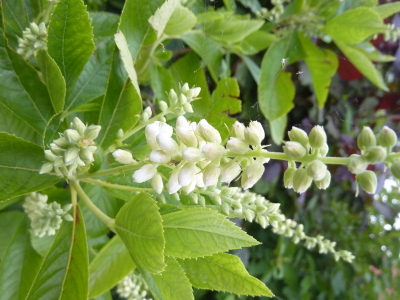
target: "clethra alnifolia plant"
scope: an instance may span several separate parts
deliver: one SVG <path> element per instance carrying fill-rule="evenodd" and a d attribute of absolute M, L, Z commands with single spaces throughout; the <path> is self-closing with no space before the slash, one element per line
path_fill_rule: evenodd
<path fill-rule="evenodd" d="M 262 177 L 270 160 L 286 161 L 283 186 L 300 194 L 330 188 L 332 165 L 345 166 L 354 176 L 358 192 L 375 194 L 378 179 L 372 167 L 378 164 L 384 165 L 396 180 L 400 180 L 400 155 L 397 151 L 398 137 L 393 130 L 385 126 L 377 133 L 365 126 L 357 137 L 358 152 L 348 157 L 331 157 L 324 126 L 316 125 L 308 132 L 294 126 L 287 132 L 288 140 L 284 141 L 288 113 L 293 106 L 294 86 L 285 67 L 302 58 L 309 66 L 318 107 L 322 109 L 327 99 L 331 78 L 337 70 L 337 57 L 314 44 L 312 38 L 318 37 L 326 43 L 334 43 L 358 67 L 353 52 L 368 55 L 363 72 L 375 75 L 368 78 L 380 88 L 387 89 L 376 68 L 366 63 L 378 54 L 360 50 L 377 33 L 384 33 L 387 39 L 397 38 L 398 30 L 385 26 L 382 21 L 393 9 L 348 8 L 343 12 L 336 2 L 337 13 L 328 14 L 321 9 L 333 1 L 313 1 L 293 15 L 286 0 L 273 1 L 270 9 L 253 5 L 251 17 L 230 11 L 214 8 L 208 10 L 203 2 L 171 0 L 140 1 L 126 0 L 121 15 L 88 11 L 82 0 L 0 2 L 0 113 L 4 119 L 0 125 L 0 176 L 0 226 L 3 230 L 0 257 L 0 299 L 97 299 L 111 297 L 111 289 L 125 299 L 194 300 L 193 288 L 221 291 L 241 295 L 273 297 L 273 293 L 262 281 L 250 275 L 241 260 L 228 251 L 259 245 L 258 241 L 229 219 L 235 218 L 254 223 L 312 251 L 330 255 L 336 262 L 351 263 L 357 258 L 348 250 L 321 235 L 309 236 L 303 225 L 286 217 L 274 199 L 269 200 L 252 189 Z M 238 81 L 231 73 L 232 57 L 239 57 L 248 68 L 258 86 L 259 109 L 272 129 L 268 137 L 262 119 L 242 123 L 230 116 L 240 114 L 242 106 Z M 360 14 L 375 23 L 365 30 L 355 21 L 349 35 L 340 35 L 343 19 L 357 20 Z M 286 49 L 294 43 L 305 51 L 292 56 Z M 249 57 L 265 50 L 260 67 Z M 315 67 L 327 62 L 323 76 L 315 78 Z M 277 152 L 271 151 L 266 141 L 270 138 L 282 148 Z M 175 39 L 184 49 L 173 49 Z M 101 5 L 99 1 L 88 1 L 90 5 Z"/>

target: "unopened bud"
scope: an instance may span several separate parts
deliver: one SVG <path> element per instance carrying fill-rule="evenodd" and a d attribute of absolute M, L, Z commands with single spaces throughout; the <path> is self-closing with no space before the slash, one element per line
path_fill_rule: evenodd
<path fill-rule="evenodd" d="M 241 167 L 236 161 L 232 160 L 231 161 L 222 166 L 221 170 L 220 181 L 222 182 L 229 183 L 233 180 L 239 175 L 241 171 Z"/>
<path fill-rule="evenodd" d="M 206 200 L 204 196 L 199 196 L 198 202 L 200 206 L 204 207 L 202 208 L 206 207 Z"/>
<path fill-rule="evenodd" d="M 192 181 L 195 181 L 196 170 L 196 166 L 195 163 L 190 162 L 186 162 L 180 170 L 178 180 L 180 185 L 184 187 L 185 186 L 189 185 Z"/>
<path fill-rule="evenodd" d="M 396 161 L 391 165 L 390 169 L 392 174 L 396 179 L 400 179 L 400 161 Z"/>
<path fill-rule="evenodd" d="M 135 162 L 133 158 L 131 153 L 127 151 L 118 149 L 112 153 L 113 156 L 116 161 L 122 164 L 129 164 Z"/>
<path fill-rule="evenodd" d="M 168 104 L 164 101 L 160 101 L 159 103 L 159 107 L 162 112 L 166 112 L 168 109 Z"/>
<path fill-rule="evenodd" d="M 84 132 L 86 128 L 86 125 L 77 117 L 75 117 L 73 121 L 71 123 L 71 128 L 77 130 L 80 135 L 84 135 Z"/>
<path fill-rule="evenodd" d="M 243 171 L 241 181 L 242 188 L 245 190 L 250 188 L 253 187 L 256 182 L 260 179 L 263 174 L 265 169 L 263 165 L 257 162 L 254 162 L 251 164 Z"/>
<path fill-rule="evenodd" d="M 327 137 L 324 128 L 321 126 L 318 125 L 313 127 L 309 135 L 309 142 L 311 147 L 314 148 L 322 148 L 327 141 Z"/>
<path fill-rule="evenodd" d="M 122 138 L 124 136 L 124 132 L 123 129 L 120 128 L 117 132 L 117 136 L 118 138 Z"/>
<path fill-rule="evenodd" d="M 196 162 L 200 161 L 204 158 L 204 154 L 203 153 L 200 149 L 192 147 L 188 147 L 183 151 L 182 155 L 185 160 L 191 162 Z"/>
<path fill-rule="evenodd" d="M 175 140 L 172 139 L 168 134 L 160 133 L 157 137 L 156 139 L 159 146 L 165 153 L 172 155 L 174 155 L 179 152 L 179 147 Z"/>
<path fill-rule="evenodd" d="M 178 167 L 176 167 L 172 172 L 169 178 L 167 185 L 168 190 L 169 194 L 175 194 L 181 187 L 181 185 L 179 183 L 179 176 L 180 168 Z M 179 199 L 179 194 L 178 197 Z"/>
<path fill-rule="evenodd" d="M 249 146 L 250 145 L 243 140 L 244 139 L 233 137 L 231 137 L 229 141 L 227 143 L 227 149 L 228 149 L 233 152 L 239 154 L 243 154 L 249 151 L 250 150 Z"/>
<path fill-rule="evenodd" d="M 188 102 L 187 102 L 182 105 L 182 106 L 185 112 L 188 113 L 193 113 L 194 111 L 192 105 Z"/>
<path fill-rule="evenodd" d="M 293 177 L 294 173 L 296 170 L 296 168 L 288 167 L 284 173 L 284 184 L 285 188 L 293 188 Z"/>
<path fill-rule="evenodd" d="M 78 132 L 77 130 L 71 129 L 66 129 L 64 133 L 64 137 L 69 143 L 74 144 L 78 144 L 76 143 L 80 140 L 81 136 Z"/>
<path fill-rule="evenodd" d="M 188 83 L 184 83 L 182 87 L 181 88 L 181 92 L 185 94 L 186 93 L 189 91 L 189 87 Z"/>
<path fill-rule="evenodd" d="M 101 128 L 101 126 L 99 125 L 89 125 L 85 130 L 84 135 L 86 139 L 93 140 L 97 138 L 100 132 Z"/>
<path fill-rule="evenodd" d="M 309 139 L 306 132 L 303 130 L 296 127 L 292 127 L 292 128 L 288 133 L 288 134 L 290 141 L 298 142 L 306 148 L 309 142 Z"/>
<path fill-rule="evenodd" d="M 265 216 L 261 215 L 257 215 L 256 220 L 257 224 L 258 222 L 262 228 L 266 228 L 269 224 L 269 223 L 266 218 Z"/>
<path fill-rule="evenodd" d="M 79 153 L 79 148 L 75 147 L 70 147 L 72 148 L 68 148 L 65 152 L 64 158 L 66 165 L 68 165 L 72 164 L 77 157 Z"/>
<path fill-rule="evenodd" d="M 53 169 L 53 164 L 51 163 L 44 163 L 41 168 L 39 172 L 39 174 L 41 174 L 50 173 Z"/>
<path fill-rule="evenodd" d="M 173 106 L 177 104 L 178 102 L 178 97 L 176 93 L 173 89 L 171 89 L 168 95 L 168 99 L 171 106 Z"/>
<path fill-rule="evenodd" d="M 245 132 L 246 128 L 245 128 L 244 124 L 237 121 L 232 125 L 232 129 L 231 136 L 234 137 L 242 139 L 246 138 L 245 137 Z"/>
<path fill-rule="evenodd" d="M 133 180 L 138 183 L 141 183 L 150 180 L 157 172 L 157 166 L 156 166 L 152 164 L 147 164 L 143 166 L 138 170 L 133 173 Z"/>
<path fill-rule="evenodd" d="M 307 174 L 307 170 L 306 170 L 302 168 L 296 170 L 293 175 L 293 189 L 300 194 L 304 192 L 309 188 L 312 183 L 312 178 Z"/>
<path fill-rule="evenodd" d="M 376 146 L 376 139 L 375 135 L 371 129 L 372 128 L 367 127 L 363 127 L 363 128 L 359 135 L 357 139 L 357 144 L 360 150 L 366 150 L 371 147 Z"/>
<path fill-rule="evenodd" d="M 362 156 L 370 163 L 375 163 L 382 162 L 385 160 L 387 153 L 386 148 L 385 148 L 381 146 L 372 146 L 374 147 L 369 147 L 364 153 Z"/>
<path fill-rule="evenodd" d="M 213 143 L 218 143 L 220 144 L 222 140 L 220 134 L 217 129 L 216 129 L 212 126 L 204 119 L 202 119 L 198 124 L 197 128 L 200 134 L 201 138 L 203 138 L 205 141 Z"/>
<path fill-rule="evenodd" d="M 219 176 L 220 176 L 221 169 L 216 165 L 214 163 L 210 163 L 204 170 L 203 173 L 203 177 L 204 185 L 207 186 L 213 186 L 217 184 Z"/>
<path fill-rule="evenodd" d="M 326 156 L 329 150 L 329 147 L 327 143 L 325 143 L 319 150 L 319 156 L 324 157 Z"/>
<path fill-rule="evenodd" d="M 226 215 L 229 216 L 230 212 L 230 207 L 228 203 L 224 202 L 223 204 L 222 202 L 221 208 L 221 212 Z"/>
<path fill-rule="evenodd" d="M 356 180 L 365 191 L 370 194 L 374 194 L 376 190 L 377 186 L 377 178 L 376 174 L 372 171 L 366 171 L 362 173 L 357 175 L 356 176 Z"/>
<path fill-rule="evenodd" d="M 171 159 L 171 156 L 163 151 L 159 150 L 154 150 L 150 153 L 149 158 L 152 162 L 154 162 L 160 164 L 164 164 L 168 163 Z"/>
<path fill-rule="evenodd" d="M 244 217 L 247 221 L 252 222 L 254 220 L 255 216 L 255 215 L 254 211 L 248 209 L 244 209 L 243 212 Z"/>
<path fill-rule="evenodd" d="M 355 154 L 354 154 L 350 156 L 349 159 L 347 166 L 350 172 L 354 174 L 359 174 L 363 172 L 367 169 L 368 165 L 367 161 L 362 156 Z"/>
<path fill-rule="evenodd" d="M 157 194 L 160 194 L 162 192 L 164 184 L 163 186 L 163 183 L 162 178 L 160 174 L 155 174 L 151 180 L 151 185 L 154 190 Z"/>
<path fill-rule="evenodd" d="M 245 138 L 247 143 L 251 145 L 260 145 L 262 141 L 265 137 L 265 133 L 261 123 L 260 123 L 256 121 L 252 121 L 246 129 L 245 132 Z"/>
<path fill-rule="evenodd" d="M 146 116 L 147 119 L 150 119 L 152 115 L 152 110 L 150 106 L 149 106 L 145 108 L 142 114 Z"/>
<path fill-rule="evenodd" d="M 214 160 L 215 159 L 220 158 L 224 155 L 225 151 L 225 147 L 217 143 L 207 143 L 202 147 L 202 151 L 206 157 L 210 160 Z"/>
<path fill-rule="evenodd" d="M 325 177 L 327 170 L 327 166 L 322 162 L 318 160 L 313 160 L 312 162 L 308 164 L 306 168 L 308 176 L 309 176 L 314 180 L 321 180 Z"/>
<path fill-rule="evenodd" d="M 45 153 L 45 158 L 49 161 L 53 161 L 58 157 L 50 150 L 46 150 L 44 151 Z"/>
<path fill-rule="evenodd" d="M 331 173 L 328 171 L 326 171 L 326 173 L 323 179 L 318 181 L 314 181 L 318 189 L 325 189 L 329 187 L 331 180 Z"/>
<path fill-rule="evenodd" d="M 287 141 L 289 142 L 285 142 L 285 144 L 283 147 L 284 153 L 290 157 L 295 159 L 298 158 L 304 157 L 306 154 L 306 149 L 301 143 L 294 141 Z"/>
<path fill-rule="evenodd" d="M 386 126 L 384 126 L 378 135 L 378 144 L 384 147 L 388 147 L 389 148 L 394 146 L 397 142 L 397 136 L 395 132 L 393 130 Z"/>

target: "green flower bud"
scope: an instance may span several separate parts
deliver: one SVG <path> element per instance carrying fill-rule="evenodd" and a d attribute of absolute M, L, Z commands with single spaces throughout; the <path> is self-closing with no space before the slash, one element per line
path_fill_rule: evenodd
<path fill-rule="evenodd" d="M 53 169 L 53 164 L 51 163 L 44 163 L 41 168 L 39 172 L 39 174 L 41 174 L 50 173 Z"/>
<path fill-rule="evenodd" d="M 314 181 L 318 189 L 325 189 L 329 187 L 331 180 L 331 173 L 328 171 L 327 171 L 323 179 L 318 181 Z"/>
<path fill-rule="evenodd" d="M 370 194 L 374 194 L 376 190 L 377 186 L 377 178 L 376 174 L 372 171 L 366 171 L 362 173 L 357 175 L 356 176 L 356 180 L 365 191 Z"/>
<path fill-rule="evenodd" d="M 397 142 L 397 136 L 395 132 L 393 130 L 386 126 L 384 126 L 378 135 L 378 144 L 384 147 L 393 147 Z"/>
<path fill-rule="evenodd" d="M 327 170 L 327 166 L 322 162 L 318 160 L 315 160 L 308 164 L 306 168 L 308 176 L 310 176 L 313 180 L 317 180 L 317 181 L 321 180 L 325 177 Z"/>
<path fill-rule="evenodd" d="M 75 147 L 71 147 L 65 151 L 64 160 L 65 160 L 65 164 L 68 165 L 72 164 L 74 161 L 78 156 L 79 152 L 79 148 Z"/>
<path fill-rule="evenodd" d="M 189 113 L 193 113 L 194 111 L 192 105 L 188 102 L 187 102 L 182 105 L 182 106 L 185 112 Z"/>
<path fill-rule="evenodd" d="M 180 106 L 181 105 L 183 105 L 188 102 L 187 98 L 184 94 L 180 94 L 178 98 Z"/>
<path fill-rule="evenodd" d="M 385 159 L 387 155 L 387 153 L 386 148 L 385 148 L 381 146 L 375 146 L 368 148 L 362 156 L 370 163 L 374 163 L 383 162 Z"/>
<path fill-rule="evenodd" d="M 395 161 L 390 168 L 392 174 L 396 179 L 400 179 L 400 161 Z"/>
<path fill-rule="evenodd" d="M 44 151 L 45 153 L 45 158 L 49 161 L 53 161 L 58 157 L 50 150 L 46 150 Z"/>
<path fill-rule="evenodd" d="M 257 215 L 256 220 L 257 224 L 258 222 L 262 228 L 267 228 L 265 227 L 269 226 L 269 223 L 266 217 L 262 215 Z"/>
<path fill-rule="evenodd" d="M 229 216 L 230 212 L 230 207 L 228 203 L 224 202 L 221 206 L 221 209 L 222 213 L 228 216 Z"/>
<path fill-rule="evenodd" d="M 168 99 L 171 106 L 173 106 L 177 104 L 178 102 L 178 97 L 176 93 L 173 89 L 171 89 L 168 95 Z"/>
<path fill-rule="evenodd" d="M 289 167 L 284 173 L 284 184 L 285 188 L 293 188 L 293 177 L 294 173 L 296 170 L 296 168 L 293 168 Z"/>
<path fill-rule="evenodd" d="M 204 196 L 199 196 L 198 203 L 199 201 L 199 205 L 203 207 L 203 208 L 206 207 L 206 201 Z"/>
<path fill-rule="evenodd" d="M 78 144 L 76 143 L 80 140 L 81 136 L 77 130 L 72 129 L 68 129 L 64 131 L 64 136 L 67 141 L 72 144 Z"/>
<path fill-rule="evenodd" d="M 70 125 L 71 128 L 76 130 L 80 135 L 83 135 L 86 128 L 86 125 L 77 117 L 75 117 L 73 121 Z"/>
<path fill-rule="evenodd" d="M 301 144 L 305 147 L 307 147 L 308 142 L 309 144 L 309 139 L 306 132 L 303 130 L 296 127 L 292 127 L 292 128 L 288 133 L 289 139 L 292 141 L 297 142 Z"/>
<path fill-rule="evenodd" d="M 327 141 L 327 137 L 323 127 L 318 125 L 313 127 L 309 135 L 309 142 L 311 147 L 314 148 L 322 148 Z"/>
<path fill-rule="evenodd" d="M 87 127 L 84 133 L 86 139 L 93 140 L 97 138 L 100 132 L 101 128 L 101 126 L 99 125 L 91 125 Z"/>
<path fill-rule="evenodd" d="M 232 137 L 241 138 L 239 139 L 244 139 L 245 137 L 245 133 L 246 129 L 243 123 L 237 121 L 232 125 L 232 129 L 231 133 Z"/>
<path fill-rule="evenodd" d="M 306 149 L 301 143 L 294 141 L 287 141 L 289 142 L 285 142 L 285 144 L 283 147 L 284 153 L 290 157 L 293 158 L 300 158 L 305 156 L 306 154 Z"/>
<path fill-rule="evenodd" d="M 149 106 L 145 108 L 143 112 L 143 115 L 145 115 L 147 119 L 150 119 L 152 115 L 152 111 L 151 106 L 150 108 Z"/>
<path fill-rule="evenodd" d="M 354 174 L 359 174 L 365 171 L 368 166 L 368 164 L 364 157 L 361 156 L 356 154 L 354 154 L 350 156 L 349 159 L 347 166 L 350 172 Z"/>
<path fill-rule="evenodd" d="M 307 170 L 306 170 L 302 168 L 296 170 L 293 175 L 293 189 L 300 194 L 304 192 L 311 186 L 312 182 L 312 178 L 307 174 Z"/>
<path fill-rule="evenodd" d="M 363 128 L 359 135 L 357 139 L 357 144 L 359 148 L 359 149 L 364 150 L 368 149 L 370 147 L 376 146 L 376 139 L 375 135 L 371 129 L 372 128 L 367 127 L 363 127 Z"/>
<path fill-rule="evenodd" d="M 162 112 L 166 112 L 168 109 L 168 104 L 164 101 L 160 101 L 159 103 L 159 107 Z"/>
<path fill-rule="evenodd" d="M 243 210 L 243 213 L 244 217 L 247 221 L 252 222 L 254 220 L 255 216 L 255 215 L 254 211 L 248 209 L 244 209 L 246 210 Z"/>
<path fill-rule="evenodd" d="M 324 157 L 326 156 L 329 150 L 329 147 L 327 143 L 325 143 L 319 150 L 319 156 Z"/>

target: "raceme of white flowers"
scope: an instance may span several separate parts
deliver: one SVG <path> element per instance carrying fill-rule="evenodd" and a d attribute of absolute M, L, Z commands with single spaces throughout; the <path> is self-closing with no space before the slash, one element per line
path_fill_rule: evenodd
<path fill-rule="evenodd" d="M 94 160 L 93 154 L 96 152 L 97 148 L 94 141 L 97 137 L 102 127 L 98 125 L 92 125 L 88 126 L 83 123 L 77 116 L 70 125 L 70 128 L 61 133 L 60 138 L 53 141 L 50 145 L 50 150 L 45 150 L 45 156 L 47 160 L 43 165 L 39 174 L 48 173 L 54 170 L 58 176 L 63 177 L 63 176 L 68 177 L 73 175 L 78 171 L 86 171 Z"/>
<path fill-rule="evenodd" d="M 22 38 L 18 38 L 19 45 L 18 46 L 17 52 L 21 55 L 27 59 L 36 53 L 37 50 L 42 49 L 47 49 L 47 32 L 46 28 L 45 23 L 35 24 L 37 23 L 32 22 L 29 27 L 24 30 Z"/>
<path fill-rule="evenodd" d="M 28 216 L 31 222 L 31 227 L 34 234 L 39 237 L 54 235 L 60 227 L 63 220 L 68 221 L 73 221 L 73 217 L 67 212 L 72 208 L 72 204 L 68 204 L 63 207 L 57 202 L 47 203 L 48 197 L 49 196 L 38 193 L 31 193 L 26 196 L 24 201 L 23 206 L 25 212 Z"/>
<path fill-rule="evenodd" d="M 117 292 L 120 297 L 130 300 L 151 300 L 152 298 L 146 298 L 148 291 L 148 287 L 145 281 L 141 275 L 133 272 L 127 276 L 121 281 L 117 284 Z"/>

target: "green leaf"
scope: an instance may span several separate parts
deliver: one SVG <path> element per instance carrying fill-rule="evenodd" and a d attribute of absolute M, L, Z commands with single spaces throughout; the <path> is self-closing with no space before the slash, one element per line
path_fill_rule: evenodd
<path fill-rule="evenodd" d="M 178 6 L 173 12 L 171 16 L 166 25 L 164 32 L 166 34 L 172 36 L 180 35 L 191 30 L 194 26 L 195 25 L 197 20 L 195 15 L 187 8 L 186 7 Z"/>
<path fill-rule="evenodd" d="M 113 37 L 118 30 L 118 24 L 120 17 L 120 15 L 113 13 L 106 12 L 102 11 L 96 12 L 91 11 L 89 14 L 92 21 L 93 31 L 94 38 L 96 43 L 110 37 Z"/>
<path fill-rule="evenodd" d="M 40 299 L 87 299 L 88 291 L 88 262 L 87 241 L 85 229 L 82 216 L 79 211 L 79 207 L 76 205 L 74 213 L 75 217 L 73 222 L 64 221 L 57 233 L 52 246 L 45 257 L 42 265 L 33 283 L 27 298 L 27 300 Z"/>
<path fill-rule="evenodd" d="M 354 65 L 360 72 L 374 84 L 383 90 L 388 92 L 388 88 L 385 83 L 380 72 L 376 69 L 374 65 L 362 51 L 360 51 L 358 47 L 350 44 L 346 44 L 335 40 L 336 44 L 339 48 Z"/>
<path fill-rule="evenodd" d="M 58 65 L 66 81 L 67 95 L 71 92 L 92 52 L 93 54 L 94 46 L 92 28 L 90 19 L 85 6 L 82 0 L 60 0 L 57 4 L 52 14 L 48 27 L 48 36 L 47 40 L 48 52 Z"/>
<path fill-rule="evenodd" d="M 364 7 L 358 7 L 360 8 L 350 9 L 328 21 L 323 30 L 334 39 L 342 43 L 356 44 L 377 33 L 382 32 L 386 28 L 378 14 L 370 8 Z"/>
<path fill-rule="evenodd" d="M 12 211 L 0 214 L 0 228 L 2 228 L 0 235 L 1 242 L 0 245 L 0 291 L 1 299 L 8 300 L 12 300 L 25 299 L 27 293 L 41 262 L 41 258 L 33 249 L 30 243 L 28 228 L 29 228 L 29 220 L 22 212 Z"/>
<path fill-rule="evenodd" d="M 276 35 L 260 30 L 258 30 L 248 35 L 244 40 L 244 42 L 248 43 L 258 51 L 261 51 L 265 49 L 273 43 L 276 39 Z"/>
<path fill-rule="evenodd" d="M 54 184 L 58 181 L 57 177 L 45 174 L 40 175 L 39 173 L 42 163 L 45 159 L 43 149 L 37 145 L 26 141 L 12 135 L 5 133 L 0 133 L 0 175 L 3 179 L 0 183 L 0 189 L 2 192 L 0 195 L 0 201 L 5 200 L 32 192 L 39 191 Z"/>
<path fill-rule="evenodd" d="M 174 78 L 172 76 L 170 72 L 162 66 L 152 65 L 150 72 L 150 84 L 155 96 L 155 99 L 160 100 L 165 100 L 167 97 L 166 91 L 167 92 L 171 89 L 177 89 L 177 85 Z"/>
<path fill-rule="evenodd" d="M 215 82 L 217 82 L 221 69 L 221 65 L 222 61 L 223 53 L 221 46 L 206 35 L 199 33 L 187 33 L 182 35 L 182 40 L 192 49 L 200 56 L 207 66 L 212 77 Z"/>
<path fill-rule="evenodd" d="M 209 289 L 237 294 L 240 295 L 263 296 L 271 297 L 274 296 L 272 293 L 262 282 L 248 274 L 248 273 L 240 259 L 234 255 L 222 253 L 219 253 L 209 257 L 194 259 L 179 260 L 180 265 L 182 266 L 191 284 L 195 287 L 203 289 Z"/>
<path fill-rule="evenodd" d="M 227 220 L 226 217 L 213 210 L 204 208 L 192 208 L 170 213 L 163 216 L 164 233 L 166 242 L 165 254 L 169 256 L 180 258 L 194 258 L 208 256 L 220 252 L 247 247 L 259 244 L 255 239 L 248 235 L 233 223 Z"/>
<path fill-rule="evenodd" d="M 379 16 L 382 19 L 384 19 L 390 16 L 399 12 L 400 12 L 400 2 L 394 2 L 392 3 L 388 3 L 377 6 L 372 8 Z"/>
<path fill-rule="evenodd" d="M 379 51 L 370 43 L 362 43 L 353 46 L 355 47 L 360 51 L 369 59 L 374 62 L 389 62 L 394 61 L 397 59 L 395 57 L 391 55 L 387 55 L 383 54 Z"/>
<path fill-rule="evenodd" d="M 158 8 L 154 15 L 149 18 L 149 20 L 148 20 L 152 27 L 157 33 L 157 39 L 159 39 L 164 32 L 164 31 L 169 20 L 177 7 L 180 6 L 180 0 L 166 0 L 160 8 Z"/>
<path fill-rule="evenodd" d="M 165 239 L 164 239 L 161 215 L 159 214 L 157 205 L 150 195 L 145 193 L 139 193 L 130 201 L 126 205 L 122 207 L 115 219 L 115 228 L 128 249 L 132 257 L 135 264 L 140 268 L 151 273 L 159 273 L 163 271 L 165 267 L 164 258 Z"/>
<path fill-rule="evenodd" d="M 271 137 L 273 141 L 276 145 L 280 145 L 281 144 L 283 139 L 284 139 L 287 123 L 287 115 L 283 115 L 283 116 L 270 122 L 270 127 Z"/>
<path fill-rule="evenodd" d="M 132 56 L 133 60 L 136 60 L 140 49 L 150 28 L 150 25 L 148 21 L 150 17 L 156 12 L 157 8 L 161 6 L 164 1 L 162 0 L 142 1 L 144 0 L 126 0 L 123 10 L 121 14 L 120 23 L 118 29 L 123 32 L 127 40 Z"/>
<path fill-rule="evenodd" d="M 290 74 L 281 72 L 283 71 L 282 59 L 287 59 L 287 63 L 291 63 L 296 61 L 305 56 L 304 50 L 302 49 L 301 44 L 295 33 L 293 33 L 270 46 L 263 58 L 261 65 L 261 71 L 258 88 L 258 95 L 260 108 L 264 116 L 270 121 L 277 119 L 288 113 L 293 108 L 294 86 L 290 79 Z M 297 49 L 294 51 L 291 49 Z"/>
<path fill-rule="evenodd" d="M 55 112 L 58 113 L 62 111 L 64 107 L 65 96 L 66 92 L 66 86 L 65 81 L 61 72 L 55 61 L 49 55 L 46 50 L 40 49 L 36 54 L 36 58 L 40 66 L 40 69 L 42 73 L 42 76 L 47 86 L 51 101 Z"/>
<path fill-rule="evenodd" d="M 253 78 L 256 83 L 259 84 L 260 77 L 261 71 L 260 67 L 250 58 L 248 56 L 244 56 L 243 54 L 242 58 L 247 67 Z"/>
<path fill-rule="evenodd" d="M 122 241 L 120 237 L 117 235 L 103 247 L 90 264 L 89 269 L 90 273 L 89 282 L 89 298 L 93 298 L 98 296 L 113 288 L 114 286 L 132 271 L 135 267 L 129 252 Z"/>
<path fill-rule="evenodd" d="M 170 257 L 166 257 L 165 261 L 167 265 L 164 271 L 160 274 L 152 274 L 148 272 L 141 270 L 141 273 L 145 280 L 155 300 L 189 300 L 194 299 L 191 285 L 182 268 L 179 264 L 174 258 Z"/>
<path fill-rule="evenodd" d="M 319 108 L 323 108 L 325 104 L 329 92 L 329 88 L 331 84 L 331 79 L 336 73 L 338 66 L 338 59 L 336 55 L 331 51 L 319 48 L 308 38 L 299 35 L 299 38 L 305 51 L 307 55 L 305 61 L 310 72 L 312 79 L 314 90 Z"/>

